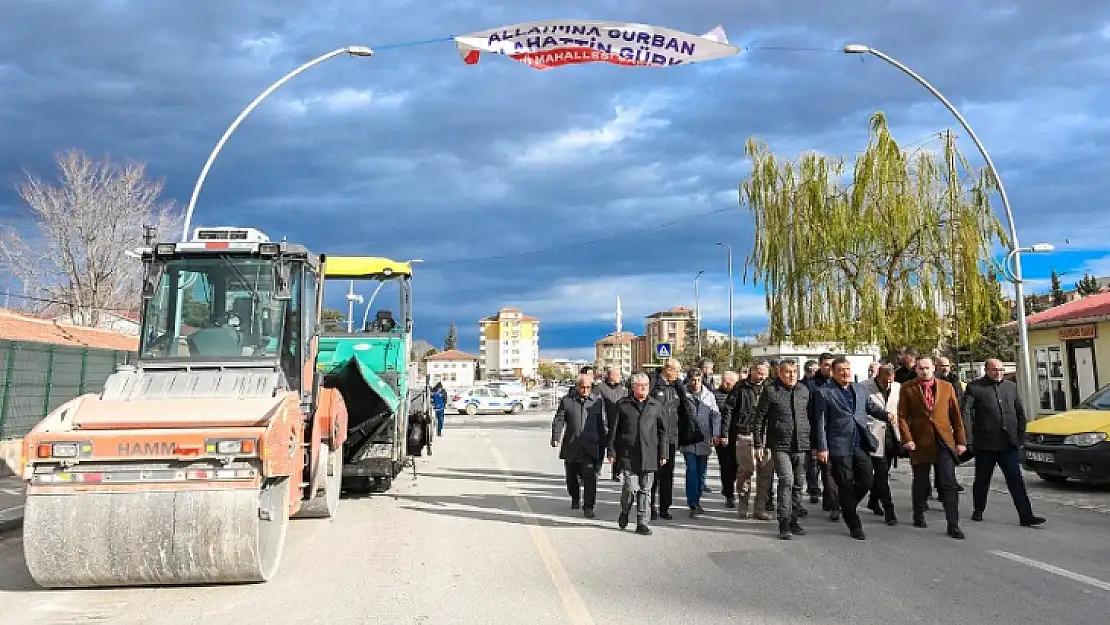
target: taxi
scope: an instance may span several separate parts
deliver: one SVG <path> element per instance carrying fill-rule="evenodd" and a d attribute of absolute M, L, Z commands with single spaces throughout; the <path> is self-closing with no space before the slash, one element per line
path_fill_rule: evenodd
<path fill-rule="evenodd" d="M 1110 483 L 1110 384 L 1097 391 L 1073 409 L 1060 414 L 1037 419 L 1027 424 L 1025 438 L 1021 453 L 1022 464 L 1025 469 L 1034 472 L 1042 479 L 1049 482 L 1060 483 L 1072 478 L 1088 482 Z"/>

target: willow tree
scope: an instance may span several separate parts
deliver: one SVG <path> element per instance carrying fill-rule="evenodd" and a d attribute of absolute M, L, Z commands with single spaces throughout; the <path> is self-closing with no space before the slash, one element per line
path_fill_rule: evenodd
<path fill-rule="evenodd" d="M 988 170 L 971 168 L 949 133 L 945 133 L 942 150 L 902 150 L 890 133 L 883 112 L 871 116 L 868 148 L 854 159 L 849 172 L 847 160 L 809 151 L 793 161 L 780 160 L 763 143 L 750 138 L 745 149 L 754 169 L 740 187 L 742 200 L 755 216 L 756 236 L 743 273 L 764 285 L 770 319 L 768 334 L 772 340 L 833 341 L 850 348 L 875 342 L 889 350 L 906 344 L 927 351 L 950 341 L 964 343 L 978 340 L 985 322 L 997 314 L 996 280 L 989 272 L 992 247 L 1008 241 L 988 200 L 995 186 Z"/>

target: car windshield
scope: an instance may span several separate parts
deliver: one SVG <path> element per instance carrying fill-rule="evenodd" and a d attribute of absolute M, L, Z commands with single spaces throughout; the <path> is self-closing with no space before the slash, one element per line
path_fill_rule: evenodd
<path fill-rule="evenodd" d="M 1088 398 L 1077 407 L 1081 409 L 1096 410 L 1110 410 L 1110 384 Z"/>
<path fill-rule="evenodd" d="M 166 261 L 154 295 L 146 304 L 142 323 L 140 357 L 146 360 L 185 360 L 272 359 L 279 354 L 286 302 L 274 298 L 274 265 L 272 261 L 257 258 L 220 255 L 200 258 L 177 258 Z"/>

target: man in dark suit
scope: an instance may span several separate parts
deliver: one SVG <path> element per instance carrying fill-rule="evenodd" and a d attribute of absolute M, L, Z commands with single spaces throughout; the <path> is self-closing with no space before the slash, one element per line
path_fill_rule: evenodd
<path fill-rule="evenodd" d="M 661 402 L 649 395 L 650 382 L 647 375 L 640 373 L 631 377 L 632 394 L 617 401 L 617 414 L 608 436 L 608 459 L 619 467 L 623 483 L 620 502 L 621 512 L 618 518 L 618 525 L 623 530 L 627 525 L 632 505 L 637 504 L 637 534 L 648 535 L 652 533 L 648 525 L 650 493 L 656 472 L 668 463 L 668 458 L 663 446 L 667 444 L 668 427 Z"/>
<path fill-rule="evenodd" d="M 597 468 L 606 449 L 607 431 L 604 400 L 592 392 L 593 381 L 588 374 L 579 374 L 575 392 L 570 392 L 560 401 L 552 423 L 551 447 L 559 447 L 561 443 L 560 458 L 564 461 L 567 489 L 572 501 L 571 509 L 578 509 L 581 495 L 584 489 L 583 513 L 586 518 L 594 518 L 598 472 Z"/>
<path fill-rule="evenodd" d="M 1019 451 L 1025 435 L 1026 420 L 1017 385 L 1005 379 L 1003 363 L 995 358 L 985 362 L 986 371 L 983 377 L 969 383 L 963 395 L 962 411 L 970 433 L 969 446 L 974 450 L 976 459 L 973 489 L 973 521 L 982 521 L 995 464 L 1001 468 L 1022 526 L 1035 526 L 1044 523 L 1046 519 L 1034 515 L 1023 479 L 1019 455 Z"/>
<path fill-rule="evenodd" d="M 853 380 L 850 361 L 841 356 L 834 359 L 832 367 L 833 378 L 827 385 L 817 388 L 813 397 L 813 437 L 817 458 L 828 466 L 836 485 L 842 516 L 853 538 L 864 541 L 865 535 L 857 509 L 859 502 L 870 489 L 873 482 L 873 467 L 870 454 L 876 451 L 879 443 L 869 428 L 868 415 L 885 420 L 890 419 L 887 411 L 873 401 L 867 388 Z"/>

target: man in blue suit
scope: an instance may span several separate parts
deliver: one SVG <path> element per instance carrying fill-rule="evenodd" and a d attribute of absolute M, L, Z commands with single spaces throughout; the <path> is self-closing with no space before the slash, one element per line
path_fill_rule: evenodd
<path fill-rule="evenodd" d="M 837 488 L 842 516 L 853 538 L 864 541 L 865 536 L 857 509 L 858 504 L 871 488 L 874 476 L 870 454 L 878 448 L 878 442 L 868 426 L 868 415 L 888 421 L 888 412 L 872 400 L 866 386 L 853 381 L 850 361 L 841 355 L 833 361 L 831 382 L 817 388 L 813 398 L 813 445 L 821 462 L 827 463 Z"/>

